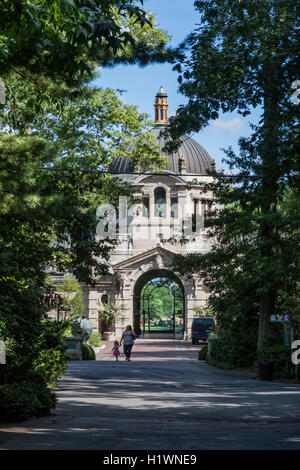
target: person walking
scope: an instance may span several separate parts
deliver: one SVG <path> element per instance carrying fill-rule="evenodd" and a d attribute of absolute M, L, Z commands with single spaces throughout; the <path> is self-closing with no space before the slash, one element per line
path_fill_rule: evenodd
<path fill-rule="evenodd" d="M 131 325 L 127 325 L 125 331 L 122 333 L 122 337 L 120 343 L 120 347 L 122 343 L 123 340 L 124 344 L 124 353 L 126 357 L 126 361 L 131 361 L 130 356 L 131 358 L 131 352 L 136 336 L 136 334 L 132 328 Z"/>
<path fill-rule="evenodd" d="M 113 354 L 116 360 L 117 362 L 118 360 L 118 358 L 120 354 L 119 348 L 120 350 L 120 345 L 118 341 L 116 341 L 115 340 L 114 345 L 112 349 Z"/>

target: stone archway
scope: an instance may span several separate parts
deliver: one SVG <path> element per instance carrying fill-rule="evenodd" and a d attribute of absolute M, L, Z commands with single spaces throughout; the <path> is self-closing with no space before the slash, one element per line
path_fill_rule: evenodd
<path fill-rule="evenodd" d="M 133 293 L 133 322 L 135 331 L 147 338 L 172 338 L 179 337 L 180 333 L 184 334 L 186 319 L 186 309 L 185 288 L 180 278 L 173 272 L 163 268 L 151 269 L 139 276 L 135 283 Z M 156 311 L 158 306 L 155 307 L 151 301 L 155 294 L 159 294 L 161 298 L 155 299 L 161 301 L 160 312 Z M 167 300 L 168 305 L 164 304 Z M 163 293 L 167 295 L 167 297 Z"/>
<path fill-rule="evenodd" d="M 185 338 L 190 338 L 192 322 L 195 315 L 193 309 L 195 305 L 205 305 L 208 294 L 204 289 L 201 280 L 197 275 L 181 275 L 172 271 L 172 260 L 175 253 L 159 245 L 156 247 L 125 259 L 117 263 L 112 265 L 114 273 L 112 275 L 102 276 L 97 286 L 89 288 L 87 293 L 88 311 L 89 318 L 94 322 L 94 328 L 98 328 L 98 316 L 97 312 L 102 302 L 101 298 L 103 294 L 107 294 L 112 302 L 114 302 L 120 307 L 123 312 L 123 316 L 116 321 L 116 337 L 119 339 L 127 323 L 136 327 L 138 321 L 136 315 L 140 313 L 138 302 L 138 297 L 141 286 L 152 277 L 154 273 L 160 275 L 165 275 L 176 282 L 182 289 L 184 294 L 183 315 Z"/>

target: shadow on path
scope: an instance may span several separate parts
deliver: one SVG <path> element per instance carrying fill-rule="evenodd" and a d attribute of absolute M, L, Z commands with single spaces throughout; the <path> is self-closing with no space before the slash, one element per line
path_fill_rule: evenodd
<path fill-rule="evenodd" d="M 300 401 L 299 386 L 258 381 L 242 375 L 229 375 L 196 360 L 199 347 L 176 342 L 145 342 L 135 343 L 132 362 L 128 363 L 123 360 L 116 364 L 110 352 L 109 345 L 98 354 L 97 361 L 70 362 L 66 374 L 62 377 L 57 391 L 58 403 L 54 416 L 30 421 L 21 425 L 3 427 L 4 435 L 0 449 L 104 449 L 108 450 L 167 449 L 181 450 L 212 449 L 300 449 Z"/>

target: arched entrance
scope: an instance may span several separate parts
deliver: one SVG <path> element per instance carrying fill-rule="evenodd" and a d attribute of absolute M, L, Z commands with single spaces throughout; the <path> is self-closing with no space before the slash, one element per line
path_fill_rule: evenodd
<path fill-rule="evenodd" d="M 182 337 L 185 329 L 185 294 L 183 285 L 180 279 L 173 273 L 165 269 L 154 269 L 143 274 L 137 281 L 134 288 L 134 328 L 137 334 L 142 334 L 146 337 L 156 338 L 169 337 L 169 338 Z"/>

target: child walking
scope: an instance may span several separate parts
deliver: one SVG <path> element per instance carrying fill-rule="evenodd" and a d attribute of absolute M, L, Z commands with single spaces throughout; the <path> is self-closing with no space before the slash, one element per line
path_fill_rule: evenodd
<path fill-rule="evenodd" d="M 112 349 L 113 354 L 116 360 L 117 361 L 118 361 L 118 357 L 120 354 L 120 350 L 119 352 L 120 346 L 120 345 L 118 341 L 116 341 L 115 340 L 114 345 Z"/>

